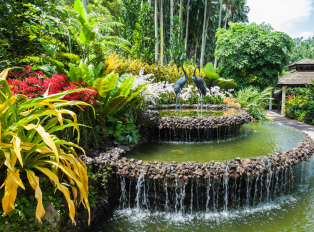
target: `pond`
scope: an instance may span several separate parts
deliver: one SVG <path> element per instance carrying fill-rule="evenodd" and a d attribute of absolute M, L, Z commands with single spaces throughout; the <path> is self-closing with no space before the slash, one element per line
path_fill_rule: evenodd
<path fill-rule="evenodd" d="M 218 161 L 230 160 L 238 157 L 242 158 L 264 156 L 273 152 L 285 151 L 292 148 L 296 147 L 300 141 L 301 141 L 305 138 L 299 131 L 286 127 L 270 123 L 254 122 L 243 125 L 238 135 L 224 139 L 218 139 L 210 141 L 200 142 L 178 142 L 152 141 L 142 145 L 126 155 L 129 159 L 133 158 L 138 160 L 149 161 L 169 161 L 184 162 L 188 161 L 209 162 L 213 160 Z"/>

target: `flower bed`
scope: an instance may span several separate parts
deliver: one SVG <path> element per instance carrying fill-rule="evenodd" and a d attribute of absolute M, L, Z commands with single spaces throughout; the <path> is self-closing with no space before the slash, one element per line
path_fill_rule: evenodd
<path fill-rule="evenodd" d="M 27 66 L 21 73 L 14 72 L 10 72 L 8 76 L 12 78 L 13 77 L 19 77 L 15 79 L 8 79 L 7 81 L 11 89 L 13 94 L 21 94 L 25 95 L 29 98 L 34 98 L 42 96 L 48 91 L 48 95 L 59 93 L 70 89 L 85 88 L 93 90 L 94 91 L 82 91 L 66 95 L 63 99 L 71 101 L 83 101 L 92 105 L 96 105 L 97 91 L 92 87 L 87 86 L 84 82 L 79 82 L 69 81 L 65 75 L 61 74 L 53 74 L 52 78 L 47 78 L 41 71 L 31 72 L 31 67 Z M 87 106 L 81 106 L 84 108 Z"/>

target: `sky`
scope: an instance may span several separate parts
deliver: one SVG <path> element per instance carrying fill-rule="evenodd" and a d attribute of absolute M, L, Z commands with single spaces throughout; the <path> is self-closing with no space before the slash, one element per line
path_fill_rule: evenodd
<path fill-rule="evenodd" d="M 271 25 L 276 31 L 280 31 L 286 33 L 293 38 L 302 37 L 306 39 L 314 36 L 314 0 L 247 0 L 247 5 L 250 7 L 249 20 L 250 23 L 255 22 L 259 24 L 264 22 Z"/>

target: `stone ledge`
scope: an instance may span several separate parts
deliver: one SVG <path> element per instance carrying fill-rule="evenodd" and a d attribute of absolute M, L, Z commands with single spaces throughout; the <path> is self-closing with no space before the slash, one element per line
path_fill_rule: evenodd
<path fill-rule="evenodd" d="M 212 129 L 222 127 L 227 127 L 235 125 L 242 125 L 251 121 L 252 121 L 252 117 L 245 111 L 242 111 L 242 113 L 232 115 L 213 117 L 198 117 L 200 118 L 190 117 L 192 118 L 186 117 L 181 118 L 179 117 L 154 117 L 150 118 L 150 127 L 157 127 L 160 129 L 165 128 L 174 129 L 172 128 L 191 129 Z"/>
<path fill-rule="evenodd" d="M 176 107 L 176 105 L 174 104 L 164 104 L 160 105 L 149 105 L 145 107 L 146 109 L 153 110 L 170 109 L 175 109 Z M 231 108 L 227 105 L 213 105 L 209 104 L 207 105 L 203 105 L 203 109 L 220 110 L 229 109 Z M 181 107 L 183 109 L 197 109 L 198 104 L 182 104 Z"/>

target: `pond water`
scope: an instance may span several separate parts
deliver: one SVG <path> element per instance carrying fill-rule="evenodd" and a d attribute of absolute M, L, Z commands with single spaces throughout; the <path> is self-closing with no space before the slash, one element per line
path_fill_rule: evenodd
<path fill-rule="evenodd" d="M 185 211 L 175 212 L 158 209 L 154 209 L 154 206 L 148 209 L 128 208 L 129 207 L 119 208 L 107 213 L 92 229 L 93 232 L 100 232 L 111 231 L 109 232 L 122 231 L 152 232 L 163 231 L 170 232 L 174 231 L 205 232 L 209 231 L 213 232 L 224 231 L 232 232 L 255 231 L 272 231 L 276 232 L 281 231 L 313 231 L 314 225 L 314 181 L 313 156 L 309 163 L 299 164 L 302 165 L 301 173 L 296 173 L 300 176 L 304 176 L 296 181 L 294 187 L 289 192 L 281 193 L 266 201 L 255 202 L 251 206 L 244 205 L 226 210 L 202 210 L 190 211 L 187 205 Z"/>
<path fill-rule="evenodd" d="M 224 139 L 220 139 L 204 142 L 171 142 L 153 141 L 142 145 L 126 155 L 127 158 L 134 158 L 138 160 L 149 161 L 169 161 L 184 162 L 188 161 L 209 162 L 213 160 L 218 161 L 230 160 L 238 157 L 242 158 L 264 156 L 273 152 L 285 151 L 295 147 L 305 138 L 300 132 L 290 128 L 270 123 L 254 122 L 243 125 L 238 135 Z"/>
<path fill-rule="evenodd" d="M 201 111 L 202 110 L 192 109 L 182 109 L 182 111 L 178 110 L 176 113 L 175 109 L 166 109 L 164 110 L 158 110 L 159 112 L 159 116 L 162 117 L 172 117 L 170 116 L 179 117 L 193 117 L 191 116 L 198 117 L 213 117 L 231 115 L 240 113 L 242 112 L 234 109 L 224 110 L 208 110 L 204 109 Z"/>

